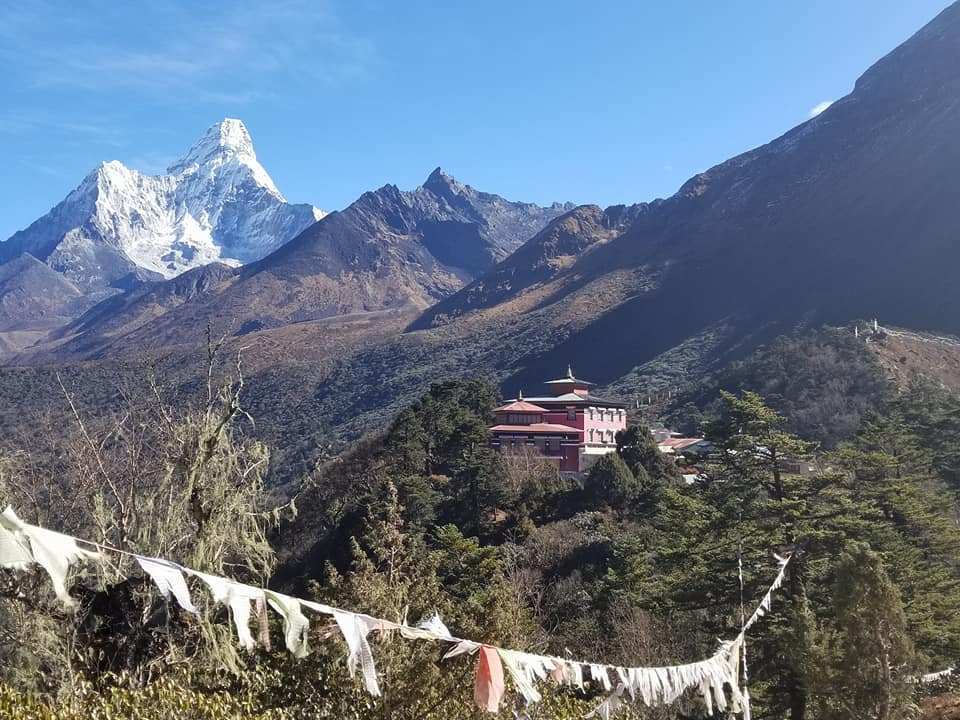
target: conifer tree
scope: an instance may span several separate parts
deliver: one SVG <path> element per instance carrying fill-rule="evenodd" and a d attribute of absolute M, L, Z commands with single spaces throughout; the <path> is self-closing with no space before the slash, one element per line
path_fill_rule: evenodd
<path fill-rule="evenodd" d="M 738 520 L 740 536 L 751 530 L 765 539 L 767 544 L 792 554 L 785 585 L 787 598 L 772 637 L 783 640 L 779 661 L 776 665 L 771 703 L 776 706 L 781 698 L 791 720 L 805 720 L 808 696 L 806 662 L 809 650 L 805 629 L 808 616 L 807 567 L 804 548 L 820 534 L 814 523 L 816 496 L 829 485 L 829 479 L 811 479 L 789 472 L 797 465 L 809 459 L 814 446 L 782 430 L 784 418 L 767 406 L 756 393 L 745 392 L 739 397 L 723 393 L 724 406 L 720 419 L 708 428 L 708 435 L 719 451 L 710 469 L 710 497 L 720 503 L 727 520 Z"/>
<path fill-rule="evenodd" d="M 660 610 L 677 609 L 702 612 L 708 636 L 731 636 L 740 617 L 733 610 L 740 605 L 737 554 L 743 552 L 747 601 L 758 594 L 769 581 L 774 564 L 769 551 L 792 555 L 784 590 L 764 626 L 763 636 L 750 643 L 757 661 L 751 691 L 759 707 L 776 716 L 802 720 L 807 717 L 811 613 L 809 593 L 809 578 L 823 576 L 825 550 L 843 540 L 843 533 L 826 521 L 832 514 L 831 503 L 838 479 L 835 475 L 798 473 L 798 466 L 812 454 L 813 446 L 782 430 L 784 420 L 754 393 L 744 392 L 740 397 L 724 393 L 722 415 L 707 430 L 716 450 L 696 484 L 665 489 L 653 524 L 660 530 L 660 543 L 646 561 L 634 551 L 628 573 L 648 588 L 637 593 L 648 597 L 665 596 L 671 599 L 658 601 Z"/>
<path fill-rule="evenodd" d="M 627 465 L 636 476 L 640 475 L 639 470 L 641 467 L 653 482 L 661 482 L 680 479 L 680 475 L 674 463 L 660 452 L 653 436 L 648 427 L 636 425 L 618 433 L 616 439 L 618 452 Z"/>
<path fill-rule="evenodd" d="M 822 714 L 831 720 L 894 720 L 911 716 L 911 699 L 914 687 L 915 657 L 913 645 L 908 635 L 903 607 L 899 592 L 887 574 L 880 556 L 863 543 L 851 543 L 839 559 L 833 595 L 836 631 L 831 639 L 834 662 L 829 674 L 832 687 Z"/>
<path fill-rule="evenodd" d="M 642 488 L 632 471 L 617 453 L 609 453 L 599 458 L 591 468 L 584 482 L 583 496 L 585 509 L 598 509 L 607 508 L 624 509 L 633 505 L 639 498 Z"/>

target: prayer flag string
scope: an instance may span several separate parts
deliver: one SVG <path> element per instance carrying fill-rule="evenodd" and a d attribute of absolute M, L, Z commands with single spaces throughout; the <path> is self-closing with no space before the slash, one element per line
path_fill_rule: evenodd
<path fill-rule="evenodd" d="M 740 633 L 732 640 L 721 642 L 715 653 L 702 661 L 679 665 L 656 667 L 625 667 L 536 654 L 455 637 L 437 615 L 413 626 L 301 599 L 200 572 L 165 559 L 147 557 L 99 543 L 91 542 L 26 523 L 9 507 L 0 516 L 0 567 L 22 570 L 35 563 L 48 572 L 57 595 L 67 606 L 74 604 L 66 589 L 66 576 L 70 566 L 81 560 L 99 560 L 105 551 L 132 557 L 168 601 L 172 596 L 186 612 L 197 613 L 183 575 L 195 576 L 207 587 L 214 601 L 228 606 L 240 645 L 251 651 L 259 644 L 270 647 L 265 622 L 266 607 L 270 607 L 282 618 L 285 646 L 297 659 L 308 655 L 309 620 L 302 610 L 332 617 L 348 648 L 347 667 L 353 677 L 359 667 L 365 687 L 372 696 L 381 695 L 373 652 L 367 637 L 373 632 L 399 632 L 404 639 L 444 642 L 451 646 L 442 659 L 468 654 L 478 656 L 474 681 L 474 698 L 481 710 L 497 713 L 505 693 L 505 677 L 509 676 L 515 689 L 529 705 L 541 700 L 539 685 L 548 679 L 559 685 L 582 690 L 586 682 L 609 694 L 588 716 L 607 720 L 630 699 L 652 707 L 671 704 L 689 691 L 698 691 L 711 716 L 715 710 L 743 713 L 749 719 L 749 700 L 745 689 L 744 644 L 746 632 L 770 610 L 774 592 L 782 585 L 790 556 L 777 557 L 779 572 L 749 620 L 742 621 Z M 250 630 L 251 602 L 254 606 L 260 626 L 256 640 Z M 96 552 L 82 549 L 79 543 L 96 548 Z M 742 562 L 738 564 L 742 584 Z"/>

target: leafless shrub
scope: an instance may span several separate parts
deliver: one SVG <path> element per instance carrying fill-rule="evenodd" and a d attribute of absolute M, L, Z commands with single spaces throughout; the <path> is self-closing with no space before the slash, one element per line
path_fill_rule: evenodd
<path fill-rule="evenodd" d="M 13 505 L 24 519 L 75 534 L 109 548 L 172 559 L 195 569 L 264 585 L 276 562 L 265 533 L 278 518 L 278 509 L 265 507 L 264 479 L 269 460 L 267 448 L 244 434 L 251 420 L 241 405 L 244 383 L 240 354 L 220 381 L 219 344 L 209 344 L 206 400 L 199 408 L 170 403 L 156 378 L 148 374 L 140 391 L 125 398 L 121 413 L 92 423 L 62 381 L 60 386 L 74 426 L 59 454 L 37 459 L 26 446 L 0 454 L 0 500 Z M 103 561 L 80 569 L 71 592 L 81 601 L 74 614 L 59 607 L 39 575 L 5 572 L 0 590 L 0 652 L 7 681 L 48 691 L 64 687 L 72 678 L 101 676 L 106 672 L 123 672 L 144 682 L 189 657 L 194 666 L 240 668 L 243 662 L 236 650 L 223 611 L 207 606 L 198 622 L 160 599 L 129 556 L 105 551 Z M 196 592 L 195 599 L 208 597 L 207 592 Z"/>

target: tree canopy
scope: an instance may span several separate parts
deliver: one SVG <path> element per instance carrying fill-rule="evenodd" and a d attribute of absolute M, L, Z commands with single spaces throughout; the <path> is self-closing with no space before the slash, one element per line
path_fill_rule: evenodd
<path fill-rule="evenodd" d="M 415 620 L 438 613 L 456 634 L 509 646 L 628 665 L 662 665 L 699 659 L 713 652 L 717 637 L 733 637 L 777 570 L 775 555 L 791 557 L 784 586 L 748 640 L 751 693 L 755 717 L 852 718 L 854 705 L 883 720 L 903 717 L 914 697 L 913 674 L 948 665 L 960 656 L 960 533 L 954 520 L 960 431 L 958 401 L 943 392 L 921 384 L 867 416 L 852 439 L 828 450 L 791 432 L 789 419 L 754 392 L 722 393 L 706 430 L 716 452 L 696 465 L 696 481 L 687 484 L 644 427 L 631 427 L 617 437 L 617 451 L 599 458 L 585 476 L 571 479 L 534 456 L 506 457 L 490 449 L 486 432 L 499 399 L 494 387 L 472 380 L 439 383 L 384 429 L 316 469 L 290 504 L 273 507 L 261 483 L 267 450 L 245 436 L 241 384 L 228 384 L 199 412 L 154 407 L 156 423 L 133 423 L 104 437 L 78 435 L 74 453 L 62 465 L 63 488 L 74 488 L 70 504 L 47 502 L 46 524 L 94 534 L 148 553 L 269 582 L 278 589 L 389 618 Z M 193 708 L 204 693 L 223 705 L 222 718 L 242 706 L 249 717 L 295 717 L 308 714 L 374 718 L 473 718 L 470 660 L 439 664 L 430 646 L 374 640 L 385 697 L 374 701 L 344 672 L 341 644 L 317 641 L 309 658 L 295 662 L 279 648 L 246 656 L 230 649 L 228 617 L 212 606 L 195 625 L 143 582 L 130 583 L 125 572 L 78 578 L 72 591 L 85 602 L 83 617 L 65 617 L 51 602 L 29 607 L 16 598 L 30 579 L 4 572 L 0 627 L 16 642 L 0 639 L 0 702 L 54 707 L 58 696 L 106 717 L 148 697 Z M 558 690 L 546 698 L 542 717 L 583 717 L 600 699 L 590 694 Z M 15 480 L 32 472 L 25 456 L 8 456 L 0 464 L 4 499 L 31 506 Z M 689 698 L 680 710 L 642 717 L 701 717 L 702 710 Z M 149 514 L 126 512 L 129 493 L 146 500 Z M 143 463 L 163 469 L 143 478 Z"/>

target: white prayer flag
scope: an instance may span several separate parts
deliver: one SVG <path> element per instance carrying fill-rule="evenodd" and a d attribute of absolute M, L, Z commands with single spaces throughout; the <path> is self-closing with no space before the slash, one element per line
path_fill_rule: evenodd
<path fill-rule="evenodd" d="M 228 580 L 220 577 L 185 569 L 189 573 L 199 578 L 208 586 L 215 601 L 225 604 L 229 607 L 237 633 L 239 644 L 248 651 L 252 651 L 256 644 L 249 626 L 251 611 L 250 601 L 264 599 L 264 590 Z"/>
<path fill-rule="evenodd" d="M 433 634 L 438 639 L 452 639 L 451 633 L 443 622 L 438 613 L 434 613 L 434 615 L 428 619 L 421 621 L 417 627 Z"/>
<path fill-rule="evenodd" d="M 296 658 L 303 658 L 309 654 L 308 643 L 309 622 L 302 612 L 299 600 L 267 589 L 265 593 L 268 602 L 283 618 L 286 647 Z"/>
<path fill-rule="evenodd" d="M 528 673 L 528 667 L 524 653 L 497 648 L 502 662 L 509 672 L 515 686 L 528 704 L 536 703 L 541 699 L 541 695 L 533 683 Z"/>
<path fill-rule="evenodd" d="M 367 640 L 367 635 L 376 626 L 368 621 L 373 619 L 358 614 L 335 611 L 334 617 L 348 646 L 349 651 L 347 661 L 348 667 L 351 677 L 355 675 L 357 664 L 361 665 L 366 689 L 372 696 L 380 696 L 380 690 L 378 684 L 372 653 Z"/>
<path fill-rule="evenodd" d="M 21 570 L 25 569 L 34 562 L 28 543 L 20 541 L 16 535 L 1 525 L 0 526 L 0 566 L 13 569 Z"/>
<path fill-rule="evenodd" d="M 135 559 L 145 573 L 150 576 L 163 596 L 168 600 L 173 596 L 181 607 L 188 612 L 195 614 L 199 612 L 193 604 L 184 578 L 180 567 L 166 560 L 151 558 L 135 555 Z"/>
<path fill-rule="evenodd" d="M 100 559 L 98 553 L 81 549 L 73 537 L 23 522 L 9 506 L 0 516 L 0 526 L 15 536 L 22 547 L 28 542 L 32 557 L 50 576 L 56 595 L 66 606 L 73 607 L 76 603 L 70 596 L 66 587 L 66 578 L 70 565 L 81 559 Z"/>
<path fill-rule="evenodd" d="M 783 584 L 790 557 L 777 557 L 780 567 L 777 576 L 736 639 L 722 643 L 712 656 L 698 662 L 666 667 L 628 668 L 581 662 L 496 647 L 454 637 L 437 613 L 414 627 L 295 598 L 182 567 L 165 559 L 133 556 L 167 599 L 172 595 L 186 611 L 196 612 L 182 573 L 192 574 L 204 581 L 216 602 L 228 605 L 241 646 L 251 651 L 256 644 L 249 628 L 252 601 L 262 610 L 266 602 L 283 617 L 286 646 L 296 657 L 306 656 L 309 624 L 301 608 L 333 616 L 335 622 L 328 628 L 339 629 L 348 647 L 347 665 L 352 677 L 360 665 L 366 689 L 374 696 L 381 695 L 373 655 L 367 637 L 371 631 L 399 630 L 405 638 L 445 641 L 455 644 L 444 654 L 444 659 L 483 649 L 488 654 L 485 671 L 479 672 L 475 692 L 485 710 L 498 705 L 502 687 L 502 668 L 497 679 L 496 667 L 505 665 L 517 690 L 529 704 L 542 699 L 537 685 L 548 678 L 583 689 L 585 668 L 591 681 L 610 694 L 612 686 L 611 673 L 617 681 L 616 689 L 590 715 L 605 720 L 625 702 L 627 692 L 634 701 L 638 695 L 649 707 L 672 703 L 690 690 L 699 690 L 709 713 L 728 711 L 749 717 L 749 696 L 740 676 L 744 637 L 747 629 L 770 609 L 774 592 Z M 73 603 L 66 589 L 66 576 L 71 564 L 82 558 L 99 558 L 100 554 L 80 548 L 76 538 L 22 522 L 9 506 L 0 516 L 0 567 L 23 568 L 36 561 L 50 576 L 58 596 L 69 605 Z M 947 671 L 922 678 L 926 680 L 942 676 Z M 492 656 L 500 662 L 490 663 Z"/>

